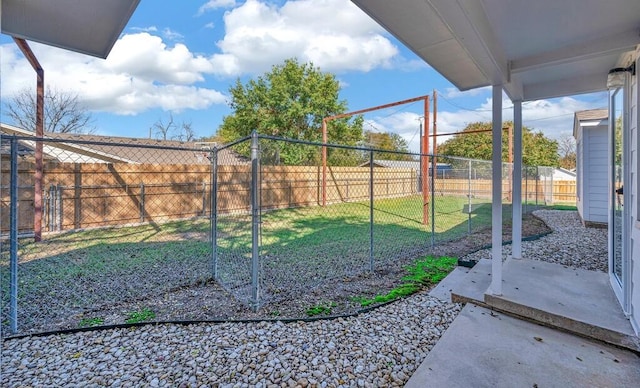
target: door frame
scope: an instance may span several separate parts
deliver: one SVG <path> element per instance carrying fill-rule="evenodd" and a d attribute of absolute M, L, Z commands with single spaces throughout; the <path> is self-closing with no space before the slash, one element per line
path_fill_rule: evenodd
<path fill-rule="evenodd" d="M 609 217 L 608 240 L 608 274 L 612 288 L 625 314 L 631 314 L 631 294 L 630 251 L 630 226 L 631 215 L 630 190 L 631 186 L 630 175 L 630 150 L 629 121 L 630 91 L 631 87 L 630 77 L 626 74 L 624 86 L 609 91 L 609 168 Z M 621 267 L 622 275 L 619 280 L 615 273 L 614 260 L 615 248 L 614 244 L 615 234 L 615 220 L 616 202 L 615 183 L 616 179 L 615 150 L 616 109 L 620 109 L 622 120 L 622 187 L 627 189 L 623 190 L 622 197 L 623 202 L 621 220 Z M 618 94 L 621 107 L 617 107 L 616 98 Z"/>

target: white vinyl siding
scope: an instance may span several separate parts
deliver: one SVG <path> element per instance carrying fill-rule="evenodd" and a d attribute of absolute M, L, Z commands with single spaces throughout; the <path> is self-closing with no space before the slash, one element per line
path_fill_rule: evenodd
<path fill-rule="evenodd" d="M 608 219 L 608 157 L 607 126 L 606 125 L 590 126 L 580 127 L 579 132 L 578 152 L 579 164 L 578 171 L 579 177 L 578 182 L 580 195 L 578 201 L 578 208 L 581 217 L 585 223 L 607 223 Z"/>

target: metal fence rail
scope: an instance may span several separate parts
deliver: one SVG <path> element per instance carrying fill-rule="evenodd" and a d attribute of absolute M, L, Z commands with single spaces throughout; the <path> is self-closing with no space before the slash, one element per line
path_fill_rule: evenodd
<path fill-rule="evenodd" d="M 34 221 L 34 193 L 33 154 L 28 152 L 36 138 L 2 136 L 2 178 L 0 189 L 0 311 L 4 333 L 28 333 L 105 323 L 121 323 L 123 312 L 152 310 L 160 314 L 156 319 L 218 318 L 206 305 L 196 311 L 184 311 L 179 298 L 204 294 L 212 288 L 220 287 L 254 311 L 271 302 L 338 287 L 341 282 L 429 252 L 435 245 L 486 229 L 491 223 L 491 162 L 439 156 L 439 167 L 423 180 L 421 167 L 382 167 L 378 161 L 402 158 L 419 160 L 420 155 L 396 153 L 373 149 L 326 145 L 330 163 L 325 171 L 320 163 L 323 145 L 257 135 L 215 148 L 188 145 L 133 144 L 43 140 L 47 155 L 43 176 L 42 241 L 35 243 L 29 237 Z M 552 202 L 559 193 L 571 198 L 552 181 L 552 170 L 528 166 L 523 172 L 523 211 Z M 511 196 L 510 166 L 505 164 L 503 185 L 505 217 L 509 217 Z M 294 165 L 282 165 L 281 153 L 295 151 L 301 160 Z"/>

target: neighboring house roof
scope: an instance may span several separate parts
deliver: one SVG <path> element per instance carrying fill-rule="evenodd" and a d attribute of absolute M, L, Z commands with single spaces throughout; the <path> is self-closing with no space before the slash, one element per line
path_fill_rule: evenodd
<path fill-rule="evenodd" d="M 553 177 L 554 179 L 567 180 L 575 180 L 577 175 L 575 171 L 568 170 L 563 168 L 556 168 L 554 171 Z"/>
<path fill-rule="evenodd" d="M 1 10 L 1 30 L 4 34 L 102 58 L 106 58 L 141 0 L 57 0 L 53 1 L 33 0 L 4 0 L 0 2 Z"/>
<path fill-rule="evenodd" d="M 43 145 L 43 153 L 47 159 L 53 159 L 61 162 L 78 163 L 120 163 L 149 164 L 210 164 L 208 157 L 210 147 L 204 147 L 203 143 L 107 136 L 78 134 L 45 133 L 45 141 Z M 250 163 L 247 159 L 228 149 L 223 149 L 218 156 L 218 164 L 223 165 L 238 165 Z M 1 124 L 2 133 L 33 137 L 33 132 L 5 124 Z M 35 148 L 35 142 L 31 140 L 21 139 L 20 143 L 24 153 L 24 149 L 29 149 L 32 153 Z M 4 155 L 6 150 L 2 149 Z"/>
<path fill-rule="evenodd" d="M 608 116 L 609 114 L 608 109 L 593 109 L 591 110 L 586 110 L 575 112 L 574 121 L 573 136 L 577 138 L 578 131 L 580 127 L 604 125 L 608 125 Z"/>

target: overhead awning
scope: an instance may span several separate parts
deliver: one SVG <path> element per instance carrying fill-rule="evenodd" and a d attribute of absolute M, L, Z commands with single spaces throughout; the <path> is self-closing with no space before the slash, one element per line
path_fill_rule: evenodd
<path fill-rule="evenodd" d="M 141 0 L 1 0 L 1 29 L 2 33 L 12 36 L 102 58 L 106 58 Z"/>
<path fill-rule="evenodd" d="M 609 70 L 620 65 L 624 60 L 624 55 L 640 43 L 640 0 L 603 1 L 599 0 L 541 0 L 529 1 L 495 0 L 351 0 L 359 7 L 458 88 L 464 90 L 491 85 L 501 85 L 512 100 L 532 100 L 606 90 L 606 77 Z"/>

